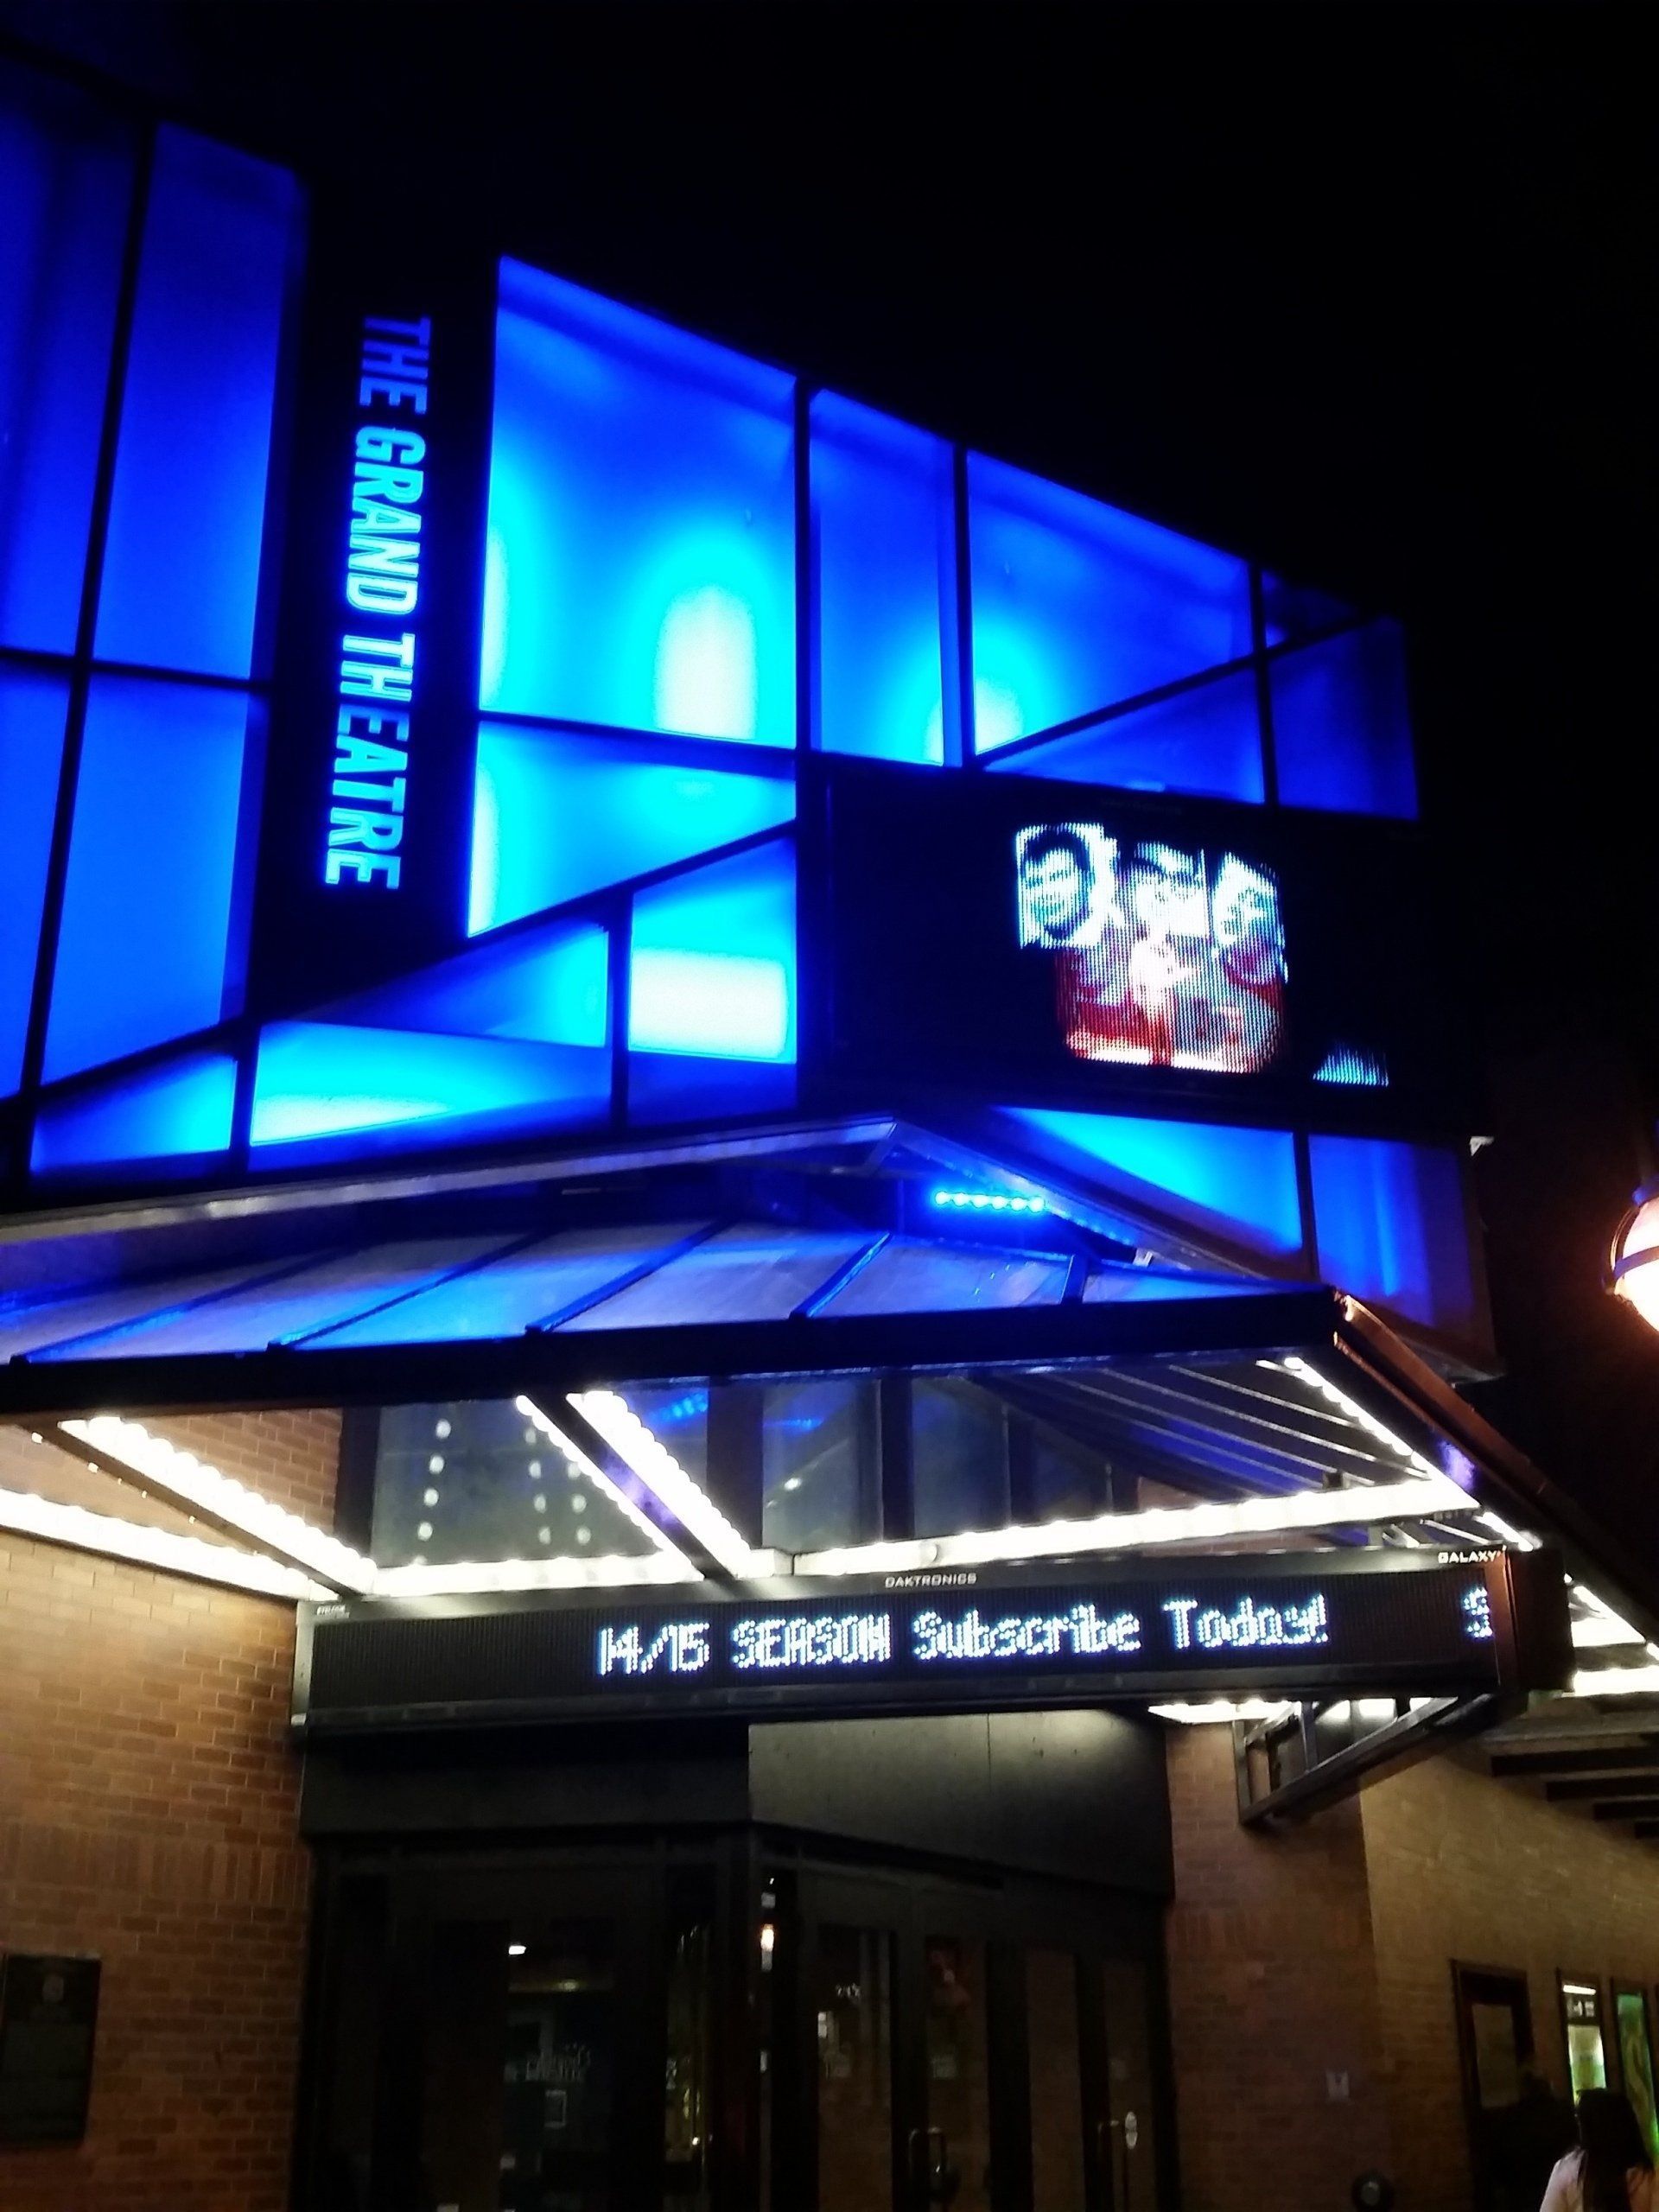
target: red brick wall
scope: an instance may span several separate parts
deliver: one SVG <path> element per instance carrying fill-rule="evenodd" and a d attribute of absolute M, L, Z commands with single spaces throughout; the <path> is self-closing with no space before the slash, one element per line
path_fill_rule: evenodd
<path fill-rule="evenodd" d="M 1603 1980 L 1606 2036 L 1612 2042 L 1610 1978 L 1654 1986 L 1659 1980 L 1659 1850 L 1546 1801 L 1529 1789 L 1493 1781 L 1473 1750 L 1439 1757 L 1379 1783 L 1361 1798 L 1381 2005 L 1394 2107 L 1411 2120 L 1395 2136 L 1402 2212 L 1467 2212 L 1469 2181 L 1450 1967 L 1452 1959 L 1526 1970 L 1540 2064 L 1563 2094 L 1568 2082 L 1555 1980 L 1557 1969 Z"/>
<path fill-rule="evenodd" d="M 89 2129 L 80 2149 L 0 2150 L 0 2207 L 14 2212 L 274 2212 L 284 2204 L 305 1943 L 308 1862 L 296 1834 L 298 1770 L 285 1738 L 294 1627 L 292 1608 L 0 1534 L 0 1948 L 97 1952 L 105 1962 Z M 289 1504 L 323 1518 L 334 1471 L 334 1417 L 283 1415 L 155 1425 Z M 50 1448 L 0 1431 L 0 1484 L 52 1488 Z M 102 1507 L 122 1513 L 118 1491 Z"/>
<path fill-rule="evenodd" d="M 1167 1955 L 1185 2212 L 1339 2212 L 1357 2173 L 1390 2164 L 1392 2140 L 1382 2068 L 1373 1930 L 1367 1904 L 1363 1840 L 1357 1807 L 1348 1803 L 1282 1834 L 1262 1835 L 1238 1826 L 1230 1731 L 1222 1726 L 1173 1727 L 1167 1741 L 1176 1894 L 1167 1918 Z M 1346 2076 L 1346 2098 L 1332 2099 L 1327 2074 Z"/>

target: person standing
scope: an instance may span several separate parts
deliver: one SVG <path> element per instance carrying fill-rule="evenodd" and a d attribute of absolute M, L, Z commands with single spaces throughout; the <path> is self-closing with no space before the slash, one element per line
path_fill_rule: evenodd
<path fill-rule="evenodd" d="M 1554 2165 L 1539 2212 L 1659 2212 L 1653 2164 L 1628 2099 L 1618 2092 L 1591 2088 L 1580 2095 L 1576 2111 L 1580 2148 L 1567 2154 Z"/>

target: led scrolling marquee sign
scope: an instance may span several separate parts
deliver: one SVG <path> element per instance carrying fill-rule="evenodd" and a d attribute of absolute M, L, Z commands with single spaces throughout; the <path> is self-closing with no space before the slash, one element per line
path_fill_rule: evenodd
<path fill-rule="evenodd" d="M 340 1604 L 306 1611 L 296 1681 L 296 1723 L 313 1730 L 504 1715 L 588 1719 L 644 1712 L 712 1711 L 765 1715 L 947 1707 L 958 1710 L 1087 1703 L 1179 1689 L 1339 1689 L 1476 1693 L 1560 1685 L 1571 1666 L 1560 1565 L 1549 1554 L 1324 1554 L 1193 1560 L 1096 1576 L 1073 1566 L 1013 1581 L 970 1571 L 896 1574 L 876 1583 L 717 1585 L 671 1603 L 621 1590 L 602 1603 L 557 1594 L 403 1605 Z"/>

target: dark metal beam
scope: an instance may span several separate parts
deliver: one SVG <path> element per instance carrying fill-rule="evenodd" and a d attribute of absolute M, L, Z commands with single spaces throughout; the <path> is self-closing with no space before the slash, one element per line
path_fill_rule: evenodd
<path fill-rule="evenodd" d="M 1611 1775 L 1600 1778 L 1567 1781 L 1546 1783 L 1546 1798 L 1551 1802 L 1580 1802 L 1617 1799 L 1637 1799 L 1655 1794 L 1656 1783 L 1652 1775 L 1641 1774 L 1626 1776 Z"/>
<path fill-rule="evenodd" d="M 1623 1748 L 1615 1745 L 1595 1749 L 1578 1749 L 1494 1754 L 1491 1770 L 1496 1777 L 1545 1780 L 1551 1777 L 1567 1777 L 1659 1769 L 1659 1746 Z"/>
<path fill-rule="evenodd" d="M 1599 1822 L 1643 1820 L 1646 1821 L 1659 1820 L 1659 1798 L 1650 1796 L 1620 1803 L 1598 1804 L 1592 1809 L 1592 1817 Z"/>

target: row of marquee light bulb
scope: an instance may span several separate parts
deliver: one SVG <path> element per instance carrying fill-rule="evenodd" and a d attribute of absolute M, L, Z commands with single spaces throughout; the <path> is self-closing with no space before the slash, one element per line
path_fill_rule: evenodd
<path fill-rule="evenodd" d="M 480 1561 L 387 1568 L 135 1421 L 110 1414 L 61 1423 L 62 1433 L 100 1453 L 114 1472 L 139 1476 L 175 1501 L 264 1548 L 256 1554 L 10 1491 L 0 1492 L 0 1526 L 273 1596 L 327 1599 L 340 1594 L 418 1595 L 693 1581 L 701 1572 L 623 1484 L 610 1477 L 531 1398 L 519 1397 L 518 1410 L 651 1541 L 649 1554 Z M 1120 1552 L 1233 1535 L 1287 1533 L 1327 1525 L 1470 1513 L 1499 1541 L 1532 1549 L 1539 1540 L 1478 1505 L 1462 1488 L 1309 1363 L 1295 1356 L 1261 1362 L 1309 1387 L 1402 1463 L 1402 1480 L 1186 1508 L 1166 1508 L 912 1541 L 884 1541 L 793 1556 L 752 1547 L 620 1394 L 599 1389 L 572 1394 L 568 1402 L 631 1475 L 722 1572 L 749 1580 L 792 1573 L 831 1576 Z M 1642 1635 L 1581 1581 L 1573 1586 L 1584 1610 L 1573 1631 L 1580 1648 L 1643 1643 Z M 1659 1688 L 1659 1647 L 1645 1646 L 1651 1666 L 1607 1669 L 1574 1681 L 1580 1690 Z M 1179 1707 L 1179 1717 L 1241 1717 L 1278 1708 Z"/>

